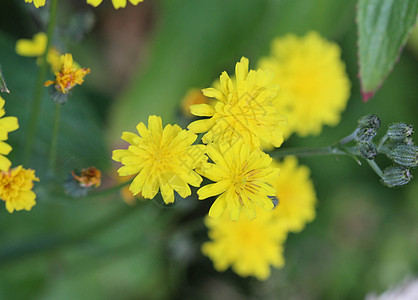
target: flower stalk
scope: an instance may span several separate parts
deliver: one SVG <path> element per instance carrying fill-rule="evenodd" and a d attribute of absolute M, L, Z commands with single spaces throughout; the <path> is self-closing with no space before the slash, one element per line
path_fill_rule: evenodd
<path fill-rule="evenodd" d="M 31 108 L 27 131 L 26 136 L 26 145 L 24 153 L 24 163 L 26 166 L 29 162 L 31 157 L 33 145 L 34 140 L 38 123 L 40 110 L 44 91 L 44 84 L 47 73 L 48 68 L 47 57 L 51 44 L 54 32 L 56 21 L 56 16 L 58 0 L 50 0 L 50 9 L 49 20 L 47 30 L 47 42 L 44 54 L 42 56 L 35 88 L 33 96 L 33 100 Z"/>

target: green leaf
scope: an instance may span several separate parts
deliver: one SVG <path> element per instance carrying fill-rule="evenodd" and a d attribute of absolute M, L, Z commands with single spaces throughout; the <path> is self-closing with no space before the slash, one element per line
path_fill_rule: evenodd
<path fill-rule="evenodd" d="M 376 91 L 381 85 L 393 66 L 407 40 L 408 35 L 416 21 L 418 12 L 418 0 L 360 0 L 357 13 L 358 30 L 359 64 L 363 98 L 366 102 Z"/>

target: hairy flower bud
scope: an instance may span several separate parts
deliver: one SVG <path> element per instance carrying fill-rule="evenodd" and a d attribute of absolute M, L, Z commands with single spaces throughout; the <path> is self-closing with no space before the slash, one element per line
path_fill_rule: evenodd
<path fill-rule="evenodd" d="M 388 137 L 393 140 L 399 140 L 401 141 L 412 136 L 413 132 L 413 126 L 405 124 L 406 123 L 397 123 L 390 125 L 387 132 Z"/>
<path fill-rule="evenodd" d="M 372 142 L 359 142 L 358 145 L 358 149 L 362 157 L 369 160 L 373 160 L 374 158 L 378 153 L 377 149 L 374 143 Z"/>
<path fill-rule="evenodd" d="M 418 166 L 418 146 L 414 145 L 399 145 L 393 149 L 391 153 L 391 156 L 395 163 L 399 164 L 406 167 L 414 167 Z"/>
<path fill-rule="evenodd" d="M 412 175 L 409 169 L 402 166 L 396 165 L 394 166 L 388 167 L 383 171 L 382 178 L 383 183 L 390 187 L 401 186 L 406 184 L 412 179 Z"/>
<path fill-rule="evenodd" d="M 375 115 L 368 115 L 359 119 L 358 124 L 359 124 L 357 130 L 356 136 L 356 140 L 360 142 L 371 142 L 372 140 L 376 135 L 381 123 L 380 119 Z"/>

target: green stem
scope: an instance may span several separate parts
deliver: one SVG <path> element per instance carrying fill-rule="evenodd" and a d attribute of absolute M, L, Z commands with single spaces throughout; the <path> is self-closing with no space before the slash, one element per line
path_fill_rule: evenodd
<path fill-rule="evenodd" d="M 32 152 L 33 144 L 36 132 L 39 116 L 42 100 L 44 89 L 44 83 L 48 68 L 47 57 L 50 48 L 55 26 L 56 20 L 56 16 L 57 6 L 58 0 L 51 0 L 50 9 L 49 21 L 47 29 L 47 42 L 45 50 L 40 62 L 40 66 L 34 92 L 33 100 L 31 108 L 26 137 L 26 146 L 24 152 L 24 164 L 29 164 Z"/>
<path fill-rule="evenodd" d="M 52 137 L 50 147 L 50 151 L 49 164 L 50 170 L 54 175 L 57 154 L 57 150 L 58 134 L 59 130 L 60 116 L 61 104 L 57 103 L 55 103 L 55 111 L 53 129 Z"/>
<path fill-rule="evenodd" d="M 382 177 L 383 172 L 382 171 L 379 166 L 378 166 L 374 160 L 367 160 L 367 161 L 370 166 L 375 172 L 379 177 Z"/>
<path fill-rule="evenodd" d="M 319 148 L 296 148 L 278 149 L 273 151 L 269 153 L 270 156 L 276 158 L 283 158 L 291 155 L 299 157 L 310 157 L 314 156 L 335 155 L 349 155 L 349 153 L 354 154 L 354 148 L 347 148 L 347 151 L 343 151 L 337 146 L 330 146 Z"/>

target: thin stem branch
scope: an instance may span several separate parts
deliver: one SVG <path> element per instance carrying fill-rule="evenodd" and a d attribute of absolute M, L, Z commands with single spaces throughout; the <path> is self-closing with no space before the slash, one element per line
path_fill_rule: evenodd
<path fill-rule="evenodd" d="M 382 177 L 383 172 L 382 171 L 375 161 L 373 160 L 367 160 L 367 161 L 370 166 L 379 177 Z"/>
<path fill-rule="evenodd" d="M 282 158 L 291 155 L 299 157 L 310 157 L 314 156 L 335 155 L 349 155 L 348 153 L 342 150 L 336 146 L 326 146 L 328 147 L 316 148 L 293 148 L 281 149 L 277 149 L 269 153 L 270 156 L 276 158 Z M 347 148 L 348 152 L 351 153 L 352 148 Z"/>
<path fill-rule="evenodd" d="M 51 140 L 50 149 L 49 156 L 50 154 L 49 161 L 49 167 L 52 174 L 55 172 L 55 167 L 57 154 L 57 150 L 58 136 L 59 130 L 60 116 L 61 104 L 59 103 L 55 103 L 55 113 L 54 118 L 53 131 Z"/>
<path fill-rule="evenodd" d="M 56 16 L 57 6 L 58 0 L 51 0 L 50 5 L 50 9 L 49 20 L 47 30 L 47 42 L 46 46 L 45 51 L 40 61 L 40 66 L 36 83 L 30 114 L 26 136 L 26 146 L 24 152 L 24 164 L 28 164 L 30 160 L 37 127 L 44 89 L 44 83 L 48 68 L 47 56 L 51 45 L 52 40 L 56 22 Z"/>

